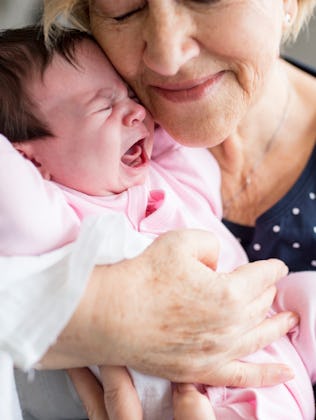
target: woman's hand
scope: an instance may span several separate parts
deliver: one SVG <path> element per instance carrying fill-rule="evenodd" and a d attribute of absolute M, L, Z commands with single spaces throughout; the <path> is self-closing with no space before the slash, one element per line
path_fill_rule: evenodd
<path fill-rule="evenodd" d="M 130 275 L 117 280 L 115 292 L 105 305 L 112 308 L 111 313 L 118 314 L 110 327 L 116 339 L 111 354 L 117 357 L 111 362 L 117 364 L 125 364 L 136 369 L 153 375 L 166 377 L 175 382 L 196 382 L 214 385 L 247 386 L 270 385 L 289 378 L 291 372 L 280 365 L 258 365 L 242 363 L 239 359 L 265 346 L 286 333 L 291 326 L 289 314 L 279 314 L 273 319 L 264 319 L 275 295 L 275 281 L 287 273 L 287 269 L 281 261 L 273 260 L 248 264 L 229 274 L 221 274 L 213 271 L 217 258 L 217 242 L 212 234 L 200 231 L 180 231 L 165 234 L 159 238 L 139 257 L 126 263 L 126 270 L 129 265 L 134 265 Z"/>
<path fill-rule="evenodd" d="M 167 233 L 158 238 L 139 257 L 109 266 L 97 267 L 79 307 L 56 344 L 43 360 L 43 367 L 65 367 L 96 364 L 126 365 L 142 372 L 167 378 L 175 382 L 195 382 L 213 385 L 246 386 L 272 385 L 292 378 L 292 371 L 282 365 L 258 365 L 240 362 L 241 358 L 269 344 L 286 333 L 297 321 L 293 314 L 281 313 L 266 320 L 266 315 L 274 298 L 276 281 L 287 273 L 285 265 L 277 260 L 262 261 L 246 265 L 228 274 L 214 273 L 217 257 L 217 242 L 212 234 L 202 231 L 187 230 Z"/>

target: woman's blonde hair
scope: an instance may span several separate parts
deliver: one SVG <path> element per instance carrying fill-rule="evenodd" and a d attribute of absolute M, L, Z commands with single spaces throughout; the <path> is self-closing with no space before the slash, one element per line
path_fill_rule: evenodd
<path fill-rule="evenodd" d="M 53 41 L 58 34 L 58 32 L 66 23 L 71 26 L 84 31 L 90 32 L 89 5 L 89 0 L 44 0 L 44 13 L 43 17 L 44 31 L 47 42 Z M 283 41 L 294 40 L 296 39 L 301 29 L 306 25 L 313 14 L 316 4 L 316 0 L 297 0 L 298 4 L 298 12 L 295 20 L 285 35 Z"/>
<path fill-rule="evenodd" d="M 61 30 L 63 30 L 69 26 L 86 32 L 90 32 L 89 5 L 89 0 L 44 0 L 43 24 L 44 28 L 44 33 L 47 44 L 50 45 L 56 38 Z"/>
<path fill-rule="evenodd" d="M 313 15 L 316 5 L 316 0 L 297 0 L 298 4 L 298 12 L 296 18 L 293 23 L 290 27 L 284 38 L 285 41 L 289 40 L 291 41 L 295 41 L 298 35 L 302 28 L 306 26 L 310 19 Z"/>

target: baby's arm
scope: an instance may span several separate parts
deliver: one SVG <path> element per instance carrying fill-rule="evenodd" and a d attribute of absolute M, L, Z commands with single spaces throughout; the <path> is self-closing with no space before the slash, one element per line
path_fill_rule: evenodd
<path fill-rule="evenodd" d="M 0 135 L 0 235 L 1 239 L 0 246 L 0 255 L 37 255 L 55 249 L 75 239 L 79 228 L 79 221 L 75 213 L 67 203 L 62 194 L 54 184 L 43 179 L 38 171 L 32 163 L 24 158 L 17 152 L 9 141 Z"/>

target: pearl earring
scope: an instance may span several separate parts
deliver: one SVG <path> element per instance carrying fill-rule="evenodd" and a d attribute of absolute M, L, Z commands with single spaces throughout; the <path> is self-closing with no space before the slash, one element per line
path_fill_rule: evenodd
<path fill-rule="evenodd" d="M 284 20 L 287 25 L 289 25 L 291 22 L 292 18 L 291 14 L 287 12 L 284 17 Z"/>

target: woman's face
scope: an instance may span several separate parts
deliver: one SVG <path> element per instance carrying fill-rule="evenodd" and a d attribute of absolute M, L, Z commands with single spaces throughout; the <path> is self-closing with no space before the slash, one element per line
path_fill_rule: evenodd
<path fill-rule="evenodd" d="M 156 120 L 160 124 L 172 135 L 186 145 L 214 146 L 223 140 L 232 133 L 251 105 L 258 101 L 273 71 L 279 52 L 279 46 L 282 35 L 284 4 L 282 0 L 126 0 L 90 0 L 91 25 L 93 33 L 118 71 L 134 89 L 144 104 L 151 112 Z"/>

